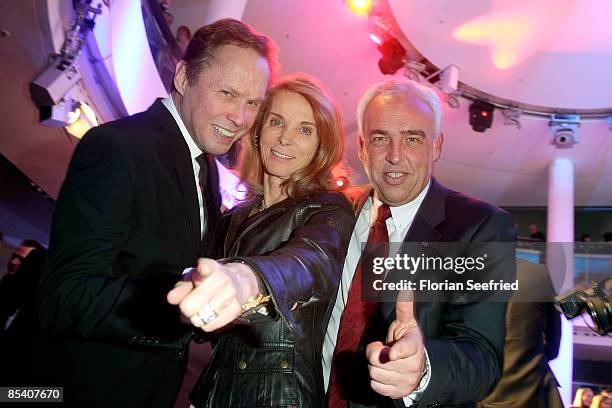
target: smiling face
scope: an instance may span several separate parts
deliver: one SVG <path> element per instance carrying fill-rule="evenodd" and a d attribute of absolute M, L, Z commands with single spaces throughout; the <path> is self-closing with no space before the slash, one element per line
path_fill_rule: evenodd
<path fill-rule="evenodd" d="M 191 136 L 201 150 L 216 155 L 225 154 L 233 143 L 243 137 L 252 126 L 261 102 L 265 96 L 270 72 L 267 61 L 254 50 L 226 44 L 215 51 L 213 64 L 200 72 L 192 82 L 187 79 L 184 61 L 179 62 L 174 82 L 176 91 L 175 102 L 181 117 Z"/>
<path fill-rule="evenodd" d="M 319 138 L 312 108 L 306 99 L 297 93 L 281 90 L 274 94 L 270 110 L 265 119 L 260 135 L 260 149 L 264 170 L 264 178 L 274 177 L 283 180 L 289 177 L 298 170 L 308 166 L 312 160 L 319 145 Z"/>
<path fill-rule="evenodd" d="M 415 98 L 408 99 L 402 94 L 377 95 L 368 103 L 363 116 L 363 134 L 361 138 L 360 156 L 378 199 L 391 206 L 403 205 L 415 199 L 427 184 L 432 175 L 433 164 L 440 156 L 442 144 L 442 135 L 434 139 L 434 116 L 430 107 L 424 102 Z"/>

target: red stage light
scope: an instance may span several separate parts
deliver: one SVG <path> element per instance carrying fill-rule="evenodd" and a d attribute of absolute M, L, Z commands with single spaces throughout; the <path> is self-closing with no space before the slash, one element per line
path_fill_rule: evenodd
<path fill-rule="evenodd" d="M 380 52 L 381 52 L 382 56 L 378 64 L 381 72 L 386 75 L 392 75 L 394 74 L 405 65 L 406 51 L 399 41 L 395 37 L 390 37 L 377 47 Z"/>
<path fill-rule="evenodd" d="M 469 118 L 469 122 L 472 128 L 476 132 L 483 132 L 488 129 L 492 126 L 494 106 L 488 102 L 480 100 L 476 100 L 470 105 L 469 110 L 470 115 Z"/>

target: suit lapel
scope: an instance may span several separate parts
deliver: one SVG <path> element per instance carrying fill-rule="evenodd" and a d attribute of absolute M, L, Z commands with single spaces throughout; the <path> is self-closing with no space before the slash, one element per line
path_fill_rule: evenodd
<path fill-rule="evenodd" d="M 409 229 L 403 240 L 406 243 L 417 243 L 421 253 L 426 256 L 431 252 L 433 244 L 440 240 L 441 234 L 436 227 L 445 219 L 445 209 L 446 191 L 436 180 L 432 178 L 430 188 L 421 204 Z M 381 311 L 384 317 L 388 320 L 393 317 L 394 319 L 395 305 L 393 302 L 381 302 Z M 388 280 L 393 281 L 395 277 L 391 276 Z M 391 270 L 390 274 L 394 273 Z"/>
<path fill-rule="evenodd" d="M 441 235 L 436 228 L 445 218 L 445 211 L 446 191 L 436 180 L 432 178 L 430 188 L 417 212 L 413 221 L 404 239 L 404 242 L 412 242 L 431 243 L 436 242 L 440 239 Z"/>
<path fill-rule="evenodd" d="M 195 254 L 199 254 L 200 250 L 200 231 L 199 204 L 198 200 L 191 156 L 187 145 L 181 133 L 179 128 L 171 114 L 161 102 L 161 99 L 159 99 L 147 110 L 169 137 L 164 138 L 168 151 L 172 157 L 177 178 L 187 210 L 187 225 L 192 242 L 193 249 Z M 216 176 L 217 183 L 218 185 L 218 176 Z"/>

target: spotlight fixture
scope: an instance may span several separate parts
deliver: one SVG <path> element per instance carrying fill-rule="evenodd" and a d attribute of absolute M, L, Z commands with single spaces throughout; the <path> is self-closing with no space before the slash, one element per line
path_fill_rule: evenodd
<path fill-rule="evenodd" d="M 521 130 L 521 125 L 520 118 L 523 112 L 519 108 L 513 107 L 509 107 L 501 111 L 504 117 L 504 125 L 509 126 L 514 126 Z"/>
<path fill-rule="evenodd" d="M 59 103 L 49 106 L 39 106 L 39 123 L 45 126 L 54 127 L 66 127 L 70 122 L 70 114 L 74 109 L 74 101 L 70 98 L 60 99 Z"/>
<path fill-rule="evenodd" d="M 487 102 L 480 100 L 476 100 L 470 105 L 469 110 L 469 122 L 473 130 L 481 133 L 490 128 L 492 124 L 493 120 L 493 114 L 494 106 Z"/>
<path fill-rule="evenodd" d="M 572 148 L 575 144 L 579 142 L 578 129 L 580 126 L 580 115 L 553 114 L 550 122 L 549 123 L 549 128 L 551 135 L 551 144 L 560 149 L 567 149 Z"/>
<path fill-rule="evenodd" d="M 59 67 L 61 62 L 59 58 L 56 61 L 45 69 L 40 75 L 29 84 L 30 95 L 35 105 L 39 107 L 49 107 L 58 103 L 62 100 L 69 90 L 73 88 L 77 82 L 82 78 L 75 66 L 72 66 L 67 69 L 62 69 Z"/>
<path fill-rule="evenodd" d="M 458 91 L 459 85 L 459 66 L 452 64 L 445 68 L 437 71 L 431 74 L 425 78 L 427 81 L 435 85 L 446 94 L 450 94 Z"/>
<path fill-rule="evenodd" d="M 54 127 L 63 127 L 70 123 L 68 114 L 76 109 L 75 101 L 70 97 L 70 93 L 81 79 L 81 75 L 76 64 L 88 34 L 92 31 L 95 25 L 95 18 L 102 13 L 101 4 L 96 8 L 91 6 L 91 0 L 73 0 L 75 15 L 67 32 L 59 54 L 53 56 L 50 63 L 29 85 L 29 89 L 32 100 L 39 110 L 41 124 Z"/>
<path fill-rule="evenodd" d="M 405 66 L 406 50 L 395 37 L 388 37 L 383 43 L 378 46 L 378 50 L 381 52 L 382 56 L 378 63 L 381 72 L 386 75 L 393 75 L 401 68 Z"/>

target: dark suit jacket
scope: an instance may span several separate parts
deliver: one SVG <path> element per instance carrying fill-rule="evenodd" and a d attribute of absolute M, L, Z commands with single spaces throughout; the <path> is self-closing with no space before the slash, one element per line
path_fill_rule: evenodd
<path fill-rule="evenodd" d="M 489 393 L 501 375 L 505 326 L 506 302 L 467 302 L 459 303 L 454 299 L 445 299 L 451 301 L 434 301 L 417 291 L 416 296 L 416 316 L 423 335 L 431 366 L 429 383 L 417 407 L 432 407 L 471 406 Z M 425 256 L 433 253 L 437 243 L 459 243 L 460 251 L 453 256 L 473 256 L 471 243 L 504 242 L 509 244 L 495 247 L 490 253 L 479 280 L 486 281 L 499 278 L 512 279 L 514 274 L 514 249 L 515 233 L 511 216 L 506 212 L 490 204 L 448 189 L 432 178 L 432 184 L 411 225 L 403 242 L 419 243 Z M 362 367 L 356 368 L 356 378 L 352 379 L 351 389 L 355 391 L 349 407 L 404 407 L 403 401 L 384 398 L 371 391 L 364 354 Z M 390 323 L 395 319 L 395 302 L 380 302 L 378 312 L 368 325 L 362 339 L 361 350 L 371 341 L 384 340 Z M 358 210 L 369 193 L 367 191 L 361 198 Z M 390 280 L 391 271 L 385 280 Z"/>
<path fill-rule="evenodd" d="M 520 284 L 520 290 L 513 297 L 508 307 L 507 316 L 507 331 L 505 343 L 503 376 L 495 389 L 482 403 L 482 407 L 491 408 L 512 408 L 516 407 L 533 408 L 563 408 L 556 380 L 547 362 L 557 357 L 561 336 L 561 323 L 559 313 L 554 306 L 553 300 L 555 293 L 546 267 L 517 258 L 517 278 Z"/>
<path fill-rule="evenodd" d="M 53 219 L 50 248 L 39 286 L 38 302 L 40 323 L 47 340 L 38 344 L 33 355 L 40 383 L 65 386 L 65 401 L 77 406 L 94 406 L 167 407 L 172 405 L 184 372 L 184 350 L 190 336 L 190 327 L 181 323 L 178 308 L 167 303 L 166 294 L 180 278 L 183 268 L 193 266 L 201 250 L 199 210 L 191 157 L 186 143 L 176 123 L 159 99 L 145 112 L 97 127 L 89 132 L 77 146 L 59 196 Z M 216 169 L 210 161 L 208 187 L 214 194 L 216 208 L 207 210 L 209 227 L 219 212 L 220 202 Z M 214 228 L 209 228 L 204 242 L 214 244 Z"/>

